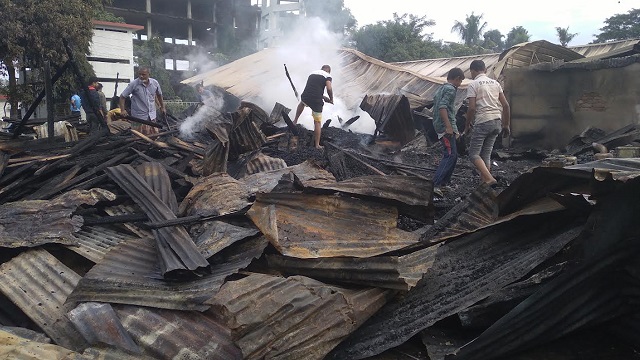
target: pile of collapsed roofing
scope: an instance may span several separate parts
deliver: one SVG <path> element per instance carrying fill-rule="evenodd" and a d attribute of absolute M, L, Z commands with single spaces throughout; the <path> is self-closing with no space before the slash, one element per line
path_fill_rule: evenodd
<path fill-rule="evenodd" d="M 429 223 L 433 221 L 432 184 L 422 176 L 384 175 L 350 152 L 326 145 L 326 161 L 306 161 L 295 164 L 267 155 L 292 153 L 310 147 L 312 134 L 275 129 L 263 110 L 247 103 L 238 112 L 211 117 L 196 137 L 185 142 L 173 130 L 147 137 L 128 130 L 114 135 L 89 137 L 71 144 L 41 141 L 0 142 L 0 245 L 4 248 L 0 270 L 0 321 L 1 353 L 18 357 L 112 359 L 360 359 L 379 354 L 420 335 L 431 359 L 490 359 L 514 354 L 580 330 L 602 326 L 637 347 L 640 318 L 640 202 L 640 180 L 631 172 L 596 180 L 591 170 L 540 168 L 522 176 L 499 195 L 483 185 L 435 223 L 410 232 L 397 227 L 399 215 Z"/>

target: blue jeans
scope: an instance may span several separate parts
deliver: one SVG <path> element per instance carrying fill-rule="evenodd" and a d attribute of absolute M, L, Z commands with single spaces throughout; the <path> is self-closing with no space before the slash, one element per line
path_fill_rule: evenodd
<path fill-rule="evenodd" d="M 457 162 L 457 152 L 455 134 L 445 134 L 440 140 L 443 146 L 443 157 L 434 175 L 433 180 L 434 186 L 440 186 L 448 184 L 450 181 Z"/>

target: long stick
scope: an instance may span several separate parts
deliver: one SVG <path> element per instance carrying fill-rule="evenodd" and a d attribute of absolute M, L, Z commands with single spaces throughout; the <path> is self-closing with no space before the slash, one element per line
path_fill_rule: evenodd
<path fill-rule="evenodd" d="M 297 100 L 300 100 L 299 95 L 293 83 L 287 68 L 286 65 L 287 64 L 284 64 L 285 72 L 288 79 L 291 85 Z"/>

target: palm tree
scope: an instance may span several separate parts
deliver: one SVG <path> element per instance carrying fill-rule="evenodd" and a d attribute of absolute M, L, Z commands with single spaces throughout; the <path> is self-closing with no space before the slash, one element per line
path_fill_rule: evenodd
<path fill-rule="evenodd" d="M 565 47 L 579 34 L 577 33 L 569 33 L 569 27 L 566 28 L 556 27 L 557 34 L 560 44 L 564 47 Z"/>
<path fill-rule="evenodd" d="M 502 35 L 500 31 L 496 29 L 492 29 L 485 32 L 483 36 L 484 40 L 482 46 L 486 49 L 497 52 L 503 51 L 504 47 L 504 39 L 505 35 Z"/>
<path fill-rule="evenodd" d="M 481 24 L 481 22 L 483 15 L 475 15 L 472 11 L 472 14 L 466 16 L 465 24 L 459 21 L 455 21 L 454 25 L 451 30 L 453 32 L 457 32 L 461 38 L 467 46 L 478 44 L 483 32 L 487 25 L 486 21 Z"/>
<path fill-rule="evenodd" d="M 510 48 L 515 45 L 525 42 L 529 41 L 531 36 L 525 28 L 521 26 L 516 26 L 518 27 L 513 27 L 507 35 L 507 38 L 505 42 L 505 47 L 506 49 Z"/>

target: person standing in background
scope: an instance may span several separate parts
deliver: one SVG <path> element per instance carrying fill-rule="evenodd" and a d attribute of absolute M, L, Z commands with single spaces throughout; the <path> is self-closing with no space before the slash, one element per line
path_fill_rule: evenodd
<path fill-rule="evenodd" d="M 448 72 L 447 79 L 447 83 L 443 84 L 434 94 L 433 115 L 433 126 L 443 146 L 443 156 L 437 168 L 433 178 L 434 192 L 442 197 L 442 192 L 441 187 L 449 184 L 456 165 L 458 156 L 456 145 L 456 140 L 459 136 L 459 131 L 457 127 L 455 119 L 454 102 L 456 97 L 457 89 L 461 84 L 465 77 L 464 72 L 459 68 L 453 68 Z"/>
<path fill-rule="evenodd" d="M 90 134 L 96 133 L 102 129 L 105 114 L 101 111 L 100 98 L 96 89 L 98 81 L 97 77 L 91 77 L 88 82 L 87 91 L 83 91 L 83 96 L 89 96 L 82 99 L 82 106 L 86 114 Z"/>
<path fill-rule="evenodd" d="M 102 112 L 102 114 L 107 114 L 108 111 L 106 101 L 106 95 L 103 93 L 102 88 L 103 90 L 103 86 L 102 84 L 98 82 L 96 88 L 96 92 L 97 90 L 100 100 L 100 108 Z"/>
<path fill-rule="evenodd" d="M 138 69 L 138 78 L 132 81 L 121 94 L 119 103 L 120 113 L 122 117 L 127 117 L 129 113 L 125 107 L 125 101 L 127 97 L 131 96 L 131 116 L 141 119 L 150 121 L 157 122 L 156 105 L 156 101 L 159 103 L 161 112 L 166 116 L 166 111 L 163 100 L 161 87 L 157 80 L 150 77 L 149 69 L 145 66 Z M 157 133 L 157 128 L 147 125 L 141 125 L 137 123 L 131 127 L 145 134 Z"/>
<path fill-rule="evenodd" d="M 81 106 L 82 105 L 80 96 L 76 92 L 71 96 L 70 101 L 70 110 L 72 115 L 80 116 Z"/>

